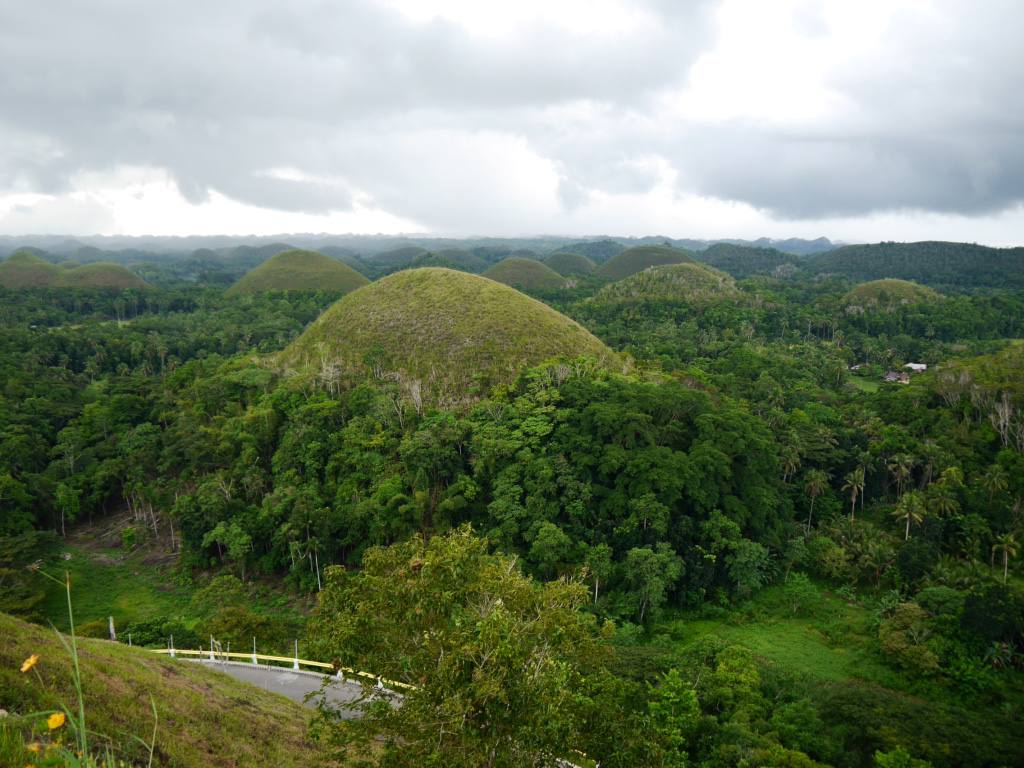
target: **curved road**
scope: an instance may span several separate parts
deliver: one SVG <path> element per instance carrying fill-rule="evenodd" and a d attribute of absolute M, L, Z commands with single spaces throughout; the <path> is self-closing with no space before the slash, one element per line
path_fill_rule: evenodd
<path fill-rule="evenodd" d="M 187 659 L 194 663 L 198 663 L 265 690 L 278 693 L 307 706 L 315 708 L 320 699 L 321 685 L 325 679 L 330 681 L 325 693 L 327 702 L 337 708 L 345 719 L 358 718 L 359 712 L 346 707 L 361 696 L 362 690 L 360 684 L 350 681 L 343 681 L 319 673 L 266 665 L 255 665 L 250 663 L 213 661 L 206 659 Z M 307 702 L 308 694 L 317 694 Z"/>

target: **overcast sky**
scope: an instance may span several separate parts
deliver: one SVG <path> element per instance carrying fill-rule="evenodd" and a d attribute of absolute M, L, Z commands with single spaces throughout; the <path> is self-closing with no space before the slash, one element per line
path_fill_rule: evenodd
<path fill-rule="evenodd" d="M 824 236 L 848 241 L 945 239 L 1024 245 L 1024 5 L 1018 0 L 706 0 L 288 0 L 178 0 L 171 4 L 132 0 L 0 0 L 0 234 L 265 234 L 289 232 L 427 232 L 453 235 L 606 234 L 690 237 Z"/>

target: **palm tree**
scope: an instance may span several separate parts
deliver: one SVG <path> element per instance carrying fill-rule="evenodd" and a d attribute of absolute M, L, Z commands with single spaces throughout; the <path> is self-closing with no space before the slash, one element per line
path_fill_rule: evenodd
<path fill-rule="evenodd" d="M 783 475 L 783 482 L 788 482 L 790 477 L 792 477 L 799 468 L 801 463 L 798 450 L 794 446 L 788 445 L 784 445 L 781 451 Z"/>
<path fill-rule="evenodd" d="M 909 539 L 909 533 L 911 524 L 918 524 L 922 523 L 926 515 L 926 509 L 920 492 L 916 491 L 910 491 L 902 496 L 892 514 L 895 519 L 906 521 L 905 540 Z"/>
<path fill-rule="evenodd" d="M 865 475 L 863 467 L 858 467 L 845 475 L 845 482 L 841 490 L 850 492 L 851 507 L 850 516 L 850 520 L 853 521 L 855 513 L 856 504 L 858 496 L 862 494 L 865 484 Z"/>
<path fill-rule="evenodd" d="M 959 504 L 953 490 L 947 485 L 941 482 L 929 486 L 928 491 L 929 501 L 936 512 L 941 516 L 947 517 L 953 514 L 959 510 Z"/>
<path fill-rule="evenodd" d="M 997 537 L 992 549 L 993 553 L 1001 552 L 1004 567 L 1003 582 L 1006 583 L 1008 575 L 1008 562 L 1011 557 L 1015 557 L 1018 553 L 1018 542 L 1012 532 L 1007 532 Z"/>
<path fill-rule="evenodd" d="M 1006 471 L 999 465 L 992 465 L 985 471 L 980 480 L 981 484 L 989 494 L 989 499 L 991 503 L 995 494 L 1006 490 L 1008 486 L 1008 479 Z"/>
<path fill-rule="evenodd" d="M 860 509 L 863 515 L 864 509 L 864 503 L 866 492 L 866 477 L 868 472 L 874 472 L 875 458 L 867 451 L 862 451 L 858 458 L 858 467 L 861 471 L 865 481 L 860 494 Z"/>
<path fill-rule="evenodd" d="M 804 487 L 805 492 L 811 500 L 810 509 L 806 529 L 809 535 L 812 520 L 814 503 L 817 497 L 821 495 L 828 489 L 830 476 L 829 473 L 819 469 L 812 469 L 805 474 Z"/>
<path fill-rule="evenodd" d="M 944 486 L 957 488 L 963 486 L 964 482 L 964 476 L 963 472 L 959 467 L 953 466 L 949 466 L 942 471 L 939 479 L 939 483 Z"/>
<path fill-rule="evenodd" d="M 898 497 L 902 497 L 906 483 L 910 478 L 916 462 L 915 458 L 907 453 L 892 455 L 887 464 L 887 468 L 892 476 L 897 485 Z"/>

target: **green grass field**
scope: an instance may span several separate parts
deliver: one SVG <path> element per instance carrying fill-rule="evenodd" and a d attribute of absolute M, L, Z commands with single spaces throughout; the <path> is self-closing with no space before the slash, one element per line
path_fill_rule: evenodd
<path fill-rule="evenodd" d="M 116 626 L 159 617 L 185 615 L 189 607 L 190 591 L 177 586 L 170 566 L 145 562 L 141 553 L 124 556 L 119 551 L 72 545 L 59 548 L 56 558 L 46 569 L 49 574 L 61 577 L 66 570 L 71 578 L 76 623 L 81 624 L 113 616 Z M 46 598 L 39 609 L 44 618 L 63 631 L 68 629 L 66 597 L 61 585 L 48 583 Z M 66 560 L 62 557 L 64 552 L 72 556 Z"/>
<path fill-rule="evenodd" d="M 870 379 L 860 376 L 850 376 L 848 379 L 849 383 L 857 389 L 863 392 L 872 393 L 877 392 L 882 384 L 877 379 Z"/>
<path fill-rule="evenodd" d="M 872 611 L 862 605 L 848 601 L 826 590 L 819 589 L 819 603 L 805 616 L 794 616 L 784 603 L 782 586 L 773 586 L 763 590 L 752 599 L 718 617 L 708 618 L 708 612 L 679 614 L 661 624 L 684 649 L 710 636 L 747 648 L 766 662 L 801 677 L 830 682 L 860 680 L 899 690 L 920 688 L 920 682 L 911 680 L 886 663 L 878 651 Z"/>

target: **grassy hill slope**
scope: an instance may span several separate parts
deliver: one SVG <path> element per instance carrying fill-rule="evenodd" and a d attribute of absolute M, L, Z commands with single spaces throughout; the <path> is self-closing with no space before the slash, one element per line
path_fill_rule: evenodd
<path fill-rule="evenodd" d="M 293 370 L 329 375 L 321 369 L 324 359 L 338 375 L 365 374 L 372 367 L 378 375 L 397 379 L 408 395 L 446 408 L 470 402 L 486 394 L 492 385 L 512 382 L 523 367 L 560 357 L 592 356 L 605 365 L 617 366 L 616 355 L 580 325 L 543 304 L 491 279 L 446 269 L 431 268 L 398 272 L 341 298 L 280 355 L 279 363 Z"/>
<path fill-rule="evenodd" d="M 608 279 L 617 281 L 653 266 L 682 263 L 694 260 L 694 254 L 689 251 L 662 245 L 645 246 L 630 248 L 619 253 L 613 257 L 599 270 L 599 274 Z"/>
<path fill-rule="evenodd" d="M 0 286 L 12 289 L 43 287 L 49 287 L 55 285 L 60 278 L 61 270 L 56 266 L 44 260 L 37 255 L 26 250 L 19 250 L 0 263 Z"/>
<path fill-rule="evenodd" d="M 597 302 L 650 301 L 678 301 L 701 302 L 738 296 L 739 292 L 732 277 L 707 265 L 694 263 L 683 263 L 652 267 L 603 288 L 593 298 Z"/>
<path fill-rule="evenodd" d="M 914 304 L 931 302 L 941 300 L 941 295 L 932 289 L 908 281 L 897 279 L 882 279 L 860 284 L 847 293 L 844 298 L 845 302 L 849 305 L 855 305 L 867 308 L 889 308 L 905 304 Z"/>
<path fill-rule="evenodd" d="M 105 288 L 122 289 L 146 287 L 146 283 L 132 271 L 121 265 L 109 262 L 95 262 L 84 265 L 64 268 L 56 266 L 27 251 L 18 251 L 0 264 L 0 285 L 10 289 L 33 288 Z"/>
<path fill-rule="evenodd" d="M 565 283 L 564 278 L 549 266 L 541 262 L 532 259 L 520 257 L 511 257 L 503 260 L 485 272 L 484 276 L 507 285 L 528 290 L 552 289 L 562 287 Z"/>
<path fill-rule="evenodd" d="M 144 765 L 142 746 L 132 742 L 133 735 L 149 740 L 153 727 L 150 697 L 156 702 L 158 717 L 154 765 L 180 768 L 262 766 L 271 765 L 283 768 L 329 764 L 306 735 L 311 711 L 285 698 L 236 681 L 204 667 L 170 659 L 143 650 L 101 640 L 78 639 L 88 729 L 109 739 L 125 758 Z M 75 704 L 70 658 L 53 631 L 0 613 L 0 704 L 12 715 L 23 715 Z M 20 664 L 33 653 L 41 657 L 33 671 L 25 675 L 19 671 Z"/>
<path fill-rule="evenodd" d="M 111 262 L 95 262 L 65 270 L 61 273 L 58 283 L 60 287 L 105 288 L 125 289 L 134 288 L 144 288 L 147 284 L 141 278 L 125 267 Z"/>
<path fill-rule="evenodd" d="M 595 263 L 582 254 L 565 252 L 558 252 L 549 256 L 545 263 L 553 270 L 563 276 L 592 274 L 597 268 Z"/>
<path fill-rule="evenodd" d="M 226 292 L 232 295 L 273 290 L 286 290 L 307 291 L 324 290 L 348 292 L 368 283 L 368 279 L 349 266 L 315 251 L 293 249 L 275 255 L 248 273 Z"/>

